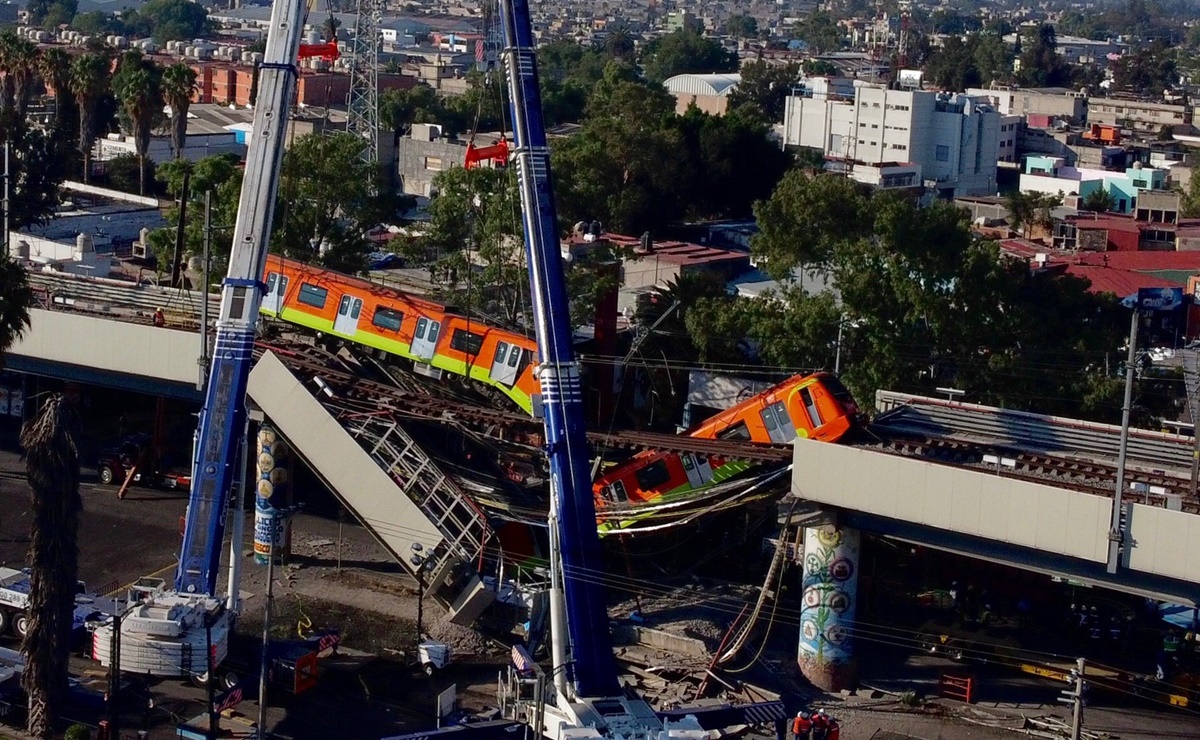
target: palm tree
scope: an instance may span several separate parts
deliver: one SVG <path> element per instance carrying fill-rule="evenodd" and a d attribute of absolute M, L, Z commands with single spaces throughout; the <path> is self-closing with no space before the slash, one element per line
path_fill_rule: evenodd
<path fill-rule="evenodd" d="M 34 74 L 38 56 L 37 47 L 33 42 L 6 32 L 0 39 L 0 69 L 4 72 L 3 101 L 3 109 L 15 109 L 16 113 L 23 118 L 27 111 L 33 89 Z"/>
<path fill-rule="evenodd" d="M 63 108 L 74 103 L 69 86 L 71 66 L 71 58 L 62 48 L 46 48 L 41 50 L 37 62 L 37 70 L 45 87 L 55 95 L 55 119 L 56 123 L 62 118 Z"/>
<path fill-rule="evenodd" d="M 605 50 L 612 58 L 622 60 L 631 58 L 635 50 L 635 42 L 632 34 L 628 26 L 621 25 L 611 30 L 605 42 Z"/>
<path fill-rule="evenodd" d="M 341 21 L 335 17 L 334 12 L 330 11 L 324 24 L 324 30 L 327 42 L 336 42 L 338 29 L 341 25 Z"/>
<path fill-rule="evenodd" d="M 163 97 L 171 110 L 171 143 L 175 159 L 180 159 L 186 142 L 187 122 L 187 114 L 193 94 L 196 88 L 197 72 L 182 62 L 167 67 L 162 74 L 161 88 Z"/>
<path fill-rule="evenodd" d="M 91 160 L 91 150 L 96 136 L 95 127 L 95 117 L 98 101 L 109 89 L 110 60 L 106 55 L 98 53 L 85 53 L 75 58 L 71 65 L 69 79 L 69 86 L 74 96 L 79 112 L 79 148 L 83 161 L 83 180 L 86 184 L 90 180 Z"/>
<path fill-rule="evenodd" d="M 68 686 L 70 647 L 78 567 L 77 537 L 82 503 L 79 491 L 80 461 L 78 446 L 78 417 L 64 396 L 56 393 L 47 400 L 37 418 L 24 424 L 19 440 L 25 453 L 27 479 L 31 488 L 31 505 L 33 516 L 29 557 L 31 571 L 29 615 L 30 623 L 22 648 L 26 665 L 22 680 L 29 702 L 27 729 L 34 737 L 50 740 L 53 736 L 53 722 L 60 713 Z"/>
<path fill-rule="evenodd" d="M 146 161 L 155 115 L 162 112 L 163 104 L 163 95 L 161 87 L 161 69 L 157 63 L 143 59 L 141 52 L 129 52 L 123 57 L 119 72 L 113 79 L 113 88 L 131 122 L 136 152 L 139 164 L 139 194 L 146 195 Z"/>
<path fill-rule="evenodd" d="M 26 270 L 19 263 L 7 258 L 7 249 L 0 257 L 0 365 L 3 361 L 2 354 L 12 346 L 30 324 L 30 307 L 33 302 L 33 293 L 28 284 Z"/>

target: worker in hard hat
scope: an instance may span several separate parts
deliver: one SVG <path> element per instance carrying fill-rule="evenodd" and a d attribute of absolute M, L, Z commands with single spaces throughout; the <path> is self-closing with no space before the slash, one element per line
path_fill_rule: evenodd
<path fill-rule="evenodd" d="M 828 721 L 830 719 L 823 708 L 812 716 L 812 740 L 827 740 L 827 735 L 829 726 Z"/>
<path fill-rule="evenodd" d="M 165 327 L 165 314 L 162 308 L 160 307 L 155 310 L 154 314 L 153 319 L 154 326 L 159 327 Z"/>
<path fill-rule="evenodd" d="M 808 713 L 804 711 L 799 711 L 793 722 L 792 730 L 793 740 L 811 740 L 812 723 Z"/>

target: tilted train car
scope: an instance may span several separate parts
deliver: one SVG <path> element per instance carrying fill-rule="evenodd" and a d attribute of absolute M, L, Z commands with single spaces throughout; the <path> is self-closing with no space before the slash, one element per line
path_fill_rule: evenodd
<path fill-rule="evenodd" d="M 790 443 L 796 436 L 835 443 L 852 430 L 858 422 L 860 411 L 850 393 L 836 377 L 825 372 L 806 376 L 795 376 L 737 405 L 715 415 L 683 433 L 693 438 L 737 440 L 779 444 Z M 681 498 L 727 480 L 749 468 L 751 463 L 712 456 L 651 451 L 640 453 L 593 482 L 593 490 L 598 509 L 614 505 L 636 505 Z"/>
<path fill-rule="evenodd" d="M 519 333 L 497 328 L 458 314 L 440 304 L 361 279 L 270 254 L 264 272 L 267 289 L 260 311 L 288 322 L 412 360 L 416 371 L 439 378 L 442 371 L 461 375 L 496 388 L 524 410 L 532 413 L 540 388 L 532 372 L 537 351 L 535 341 Z"/>

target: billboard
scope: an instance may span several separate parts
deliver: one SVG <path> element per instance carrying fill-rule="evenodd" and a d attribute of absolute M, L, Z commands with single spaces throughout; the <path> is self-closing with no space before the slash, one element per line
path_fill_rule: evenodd
<path fill-rule="evenodd" d="M 1172 311 L 1181 307 L 1183 303 L 1183 290 L 1180 286 L 1170 288 L 1147 288 L 1139 289 L 1136 299 L 1137 309 L 1143 311 Z"/>

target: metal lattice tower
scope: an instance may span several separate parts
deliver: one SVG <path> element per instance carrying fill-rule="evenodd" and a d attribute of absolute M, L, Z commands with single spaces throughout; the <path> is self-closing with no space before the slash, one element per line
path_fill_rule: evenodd
<path fill-rule="evenodd" d="M 362 157 L 373 164 L 379 160 L 378 134 L 379 126 L 378 85 L 377 77 L 380 39 L 379 26 L 381 15 L 381 0 L 358 0 L 350 63 L 350 85 L 347 104 L 348 110 L 347 131 L 362 137 L 366 143 Z"/>

